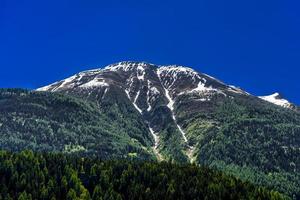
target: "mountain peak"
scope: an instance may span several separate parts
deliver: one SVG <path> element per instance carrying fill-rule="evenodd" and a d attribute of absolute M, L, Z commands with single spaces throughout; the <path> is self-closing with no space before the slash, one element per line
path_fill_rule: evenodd
<path fill-rule="evenodd" d="M 293 104 L 288 101 L 289 100 L 284 99 L 284 97 L 278 92 L 276 92 L 272 94 L 267 96 L 260 96 L 259 98 L 263 99 L 264 100 L 274 104 L 277 105 L 287 108 L 293 108 Z"/>
<path fill-rule="evenodd" d="M 123 61 L 121 62 L 120 62 L 106 66 L 104 69 L 105 70 L 116 71 L 120 70 L 125 71 L 129 71 L 137 69 L 142 70 L 151 66 L 153 67 L 156 65 L 149 63 L 145 62 L 129 61 Z"/>
<path fill-rule="evenodd" d="M 284 98 L 281 93 L 277 92 L 274 93 L 269 96 L 275 97 L 273 98 L 277 99 L 284 99 Z"/>
<path fill-rule="evenodd" d="M 186 67 L 179 65 L 168 65 L 164 66 L 159 66 L 159 72 L 164 71 L 170 72 L 173 73 L 182 73 L 186 74 L 195 75 L 199 73 L 194 70 L 194 69 L 187 67 Z"/>

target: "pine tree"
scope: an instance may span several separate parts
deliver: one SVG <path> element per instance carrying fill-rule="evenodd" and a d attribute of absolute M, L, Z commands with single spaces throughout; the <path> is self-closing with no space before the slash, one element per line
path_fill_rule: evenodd
<path fill-rule="evenodd" d="M 67 194 L 67 198 L 65 199 L 70 200 L 76 200 L 77 198 L 77 196 L 75 190 L 71 188 L 68 192 Z"/>
<path fill-rule="evenodd" d="M 23 192 L 19 195 L 18 200 L 32 200 L 32 198 L 30 194 L 26 194 L 28 193 L 25 191 Z"/>
<path fill-rule="evenodd" d="M 100 186 L 98 185 L 96 185 L 96 187 L 94 189 L 92 197 L 93 200 L 102 200 L 103 194 L 103 192 Z"/>

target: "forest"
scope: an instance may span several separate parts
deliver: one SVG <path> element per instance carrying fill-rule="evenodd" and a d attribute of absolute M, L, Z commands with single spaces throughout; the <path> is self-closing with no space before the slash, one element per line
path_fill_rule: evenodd
<path fill-rule="evenodd" d="M 289 199 L 278 192 L 259 187 L 247 182 L 243 182 L 231 176 L 225 175 L 218 171 L 214 171 L 205 167 L 200 167 L 190 164 L 176 164 L 168 162 L 150 162 L 129 160 L 101 161 L 100 159 L 51 153 L 36 153 L 28 150 L 17 153 L 12 153 L 5 151 L 0 151 L 0 199 L 8 199 L 28 200 L 35 199 L 48 200 L 63 199 L 72 200 L 76 199 L 81 200 L 109 200 L 132 199 L 205 199 L 209 200 L 218 199 L 251 199 L 271 200 Z"/>

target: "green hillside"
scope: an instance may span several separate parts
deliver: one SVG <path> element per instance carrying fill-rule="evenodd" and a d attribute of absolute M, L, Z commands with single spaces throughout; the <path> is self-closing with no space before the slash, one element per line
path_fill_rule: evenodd
<path fill-rule="evenodd" d="M 114 102 L 110 102 L 107 106 L 100 107 L 95 103 L 89 102 L 70 96 L 45 92 L 32 92 L 20 89 L 0 89 L 0 147 L 5 150 L 18 151 L 29 149 L 36 151 L 44 151 L 74 153 L 101 157 L 107 159 L 118 157 L 126 158 L 137 153 L 141 159 L 154 159 L 151 148 L 149 148 L 153 142 L 148 130 L 141 120 L 130 107 L 126 106 L 126 101 L 122 104 Z"/>
<path fill-rule="evenodd" d="M 300 113 L 289 109 L 282 108 L 255 98 L 238 96 L 232 99 L 215 99 L 193 112 L 189 111 L 189 104 L 183 105 L 177 109 L 178 115 L 182 123 L 192 144 L 196 146 L 196 162 L 202 165 L 214 167 L 249 181 L 262 185 L 273 187 L 290 195 L 297 194 L 299 199 L 300 189 L 300 173 L 299 169 L 300 163 Z"/>

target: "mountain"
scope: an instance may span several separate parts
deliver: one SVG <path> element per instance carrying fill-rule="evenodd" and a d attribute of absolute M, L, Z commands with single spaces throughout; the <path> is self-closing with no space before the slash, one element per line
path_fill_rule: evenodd
<path fill-rule="evenodd" d="M 239 88 L 228 85 L 217 79 L 189 68 L 175 65 L 167 66 L 159 66 L 143 62 L 120 62 L 103 68 L 81 72 L 66 79 L 41 88 L 36 91 L 0 90 L 0 120 L 1 146 L 8 150 L 20 150 L 26 148 L 42 151 L 56 151 L 97 156 L 104 158 L 120 158 L 169 160 L 176 162 L 190 162 L 218 169 L 247 181 L 272 188 L 298 198 L 300 193 L 300 176 L 299 172 L 300 160 L 300 113 L 292 107 L 286 108 L 254 96 Z"/>
<path fill-rule="evenodd" d="M 149 127 L 149 131 L 155 140 L 154 151 L 159 159 L 174 159 L 178 161 L 186 161 L 195 159 L 194 151 L 196 143 L 188 139 L 182 123 L 177 107 L 181 106 L 185 107 L 185 111 L 192 111 L 187 114 L 194 114 L 199 112 L 194 107 L 205 107 L 213 102 L 212 98 L 219 101 L 235 95 L 248 95 L 247 93 L 233 86 L 228 86 L 216 79 L 205 74 L 198 73 L 190 68 L 179 66 L 165 66 L 159 67 L 152 64 L 135 62 L 122 62 L 117 64 L 109 65 L 103 69 L 99 69 L 82 72 L 64 80 L 57 82 L 45 87 L 37 89 L 37 91 L 61 92 L 78 96 L 95 101 L 100 104 L 104 101 L 109 94 L 115 94 L 117 99 L 127 99 L 131 101 L 132 105 L 140 114 L 145 124 Z M 184 101 L 179 99 L 186 99 Z"/>

